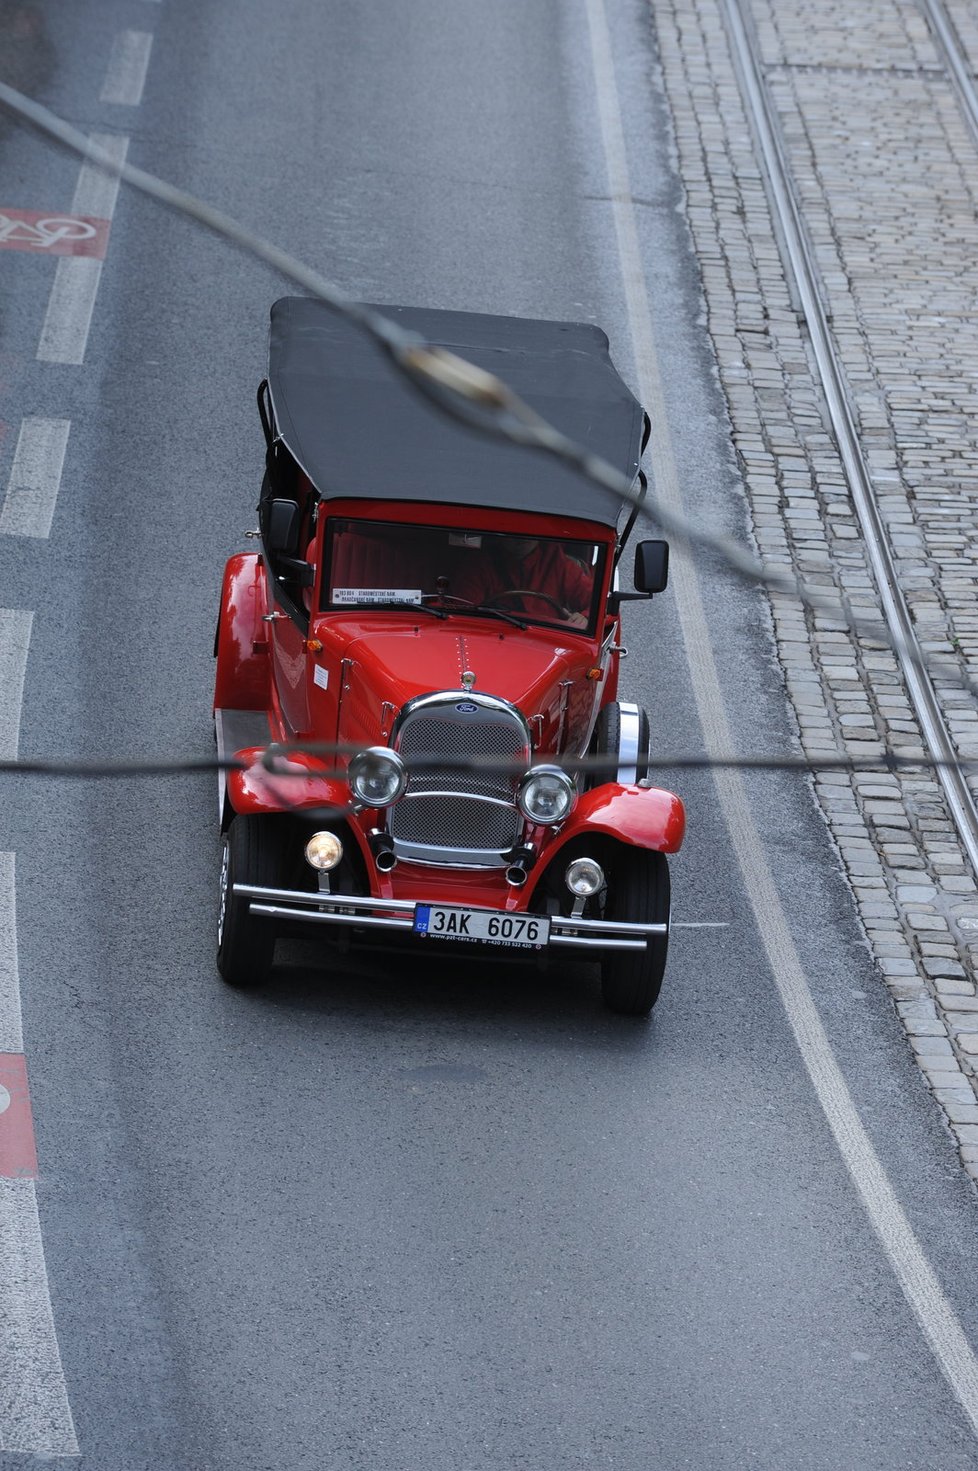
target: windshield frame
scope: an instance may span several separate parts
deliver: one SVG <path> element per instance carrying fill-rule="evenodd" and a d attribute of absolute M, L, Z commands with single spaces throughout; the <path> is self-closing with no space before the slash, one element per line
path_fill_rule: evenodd
<path fill-rule="evenodd" d="M 405 503 L 374 503 L 372 515 L 364 515 L 364 502 L 332 502 L 322 518 L 320 572 L 315 603 L 319 614 L 363 617 L 367 614 L 410 616 L 412 602 L 403 600 L 405 593 L 420 593 L 424 602 L 416 605 L 438 609 L 451 617 L 470 617 L 481 620 L 501 621 L 586 637 L 595 637 L 606 600 L 606 586 L 615 548 L 615 537 L 599 524 L 532 515 L 473 516 L 472 508 L 413 504 L 407 516 Z M 503 551 L 507 539 L 527 539 L 565 553 L 578 546 L 586 556 L 578 564 L 585 575 L 593 568 L 590 604 L 577 610 L 587 619 L 582 627 L 548 614 L 545 601 L 512 599 L 491 593 L 500 603 L 490 608 L 484 598 L 469 600 L 454 587 L 387 588 L 391 601 L 334 601 L 332 569 L 337 535 L 349 531 L 351 525 L 375 532 L 409 533 L 412 529 L 456 538 L 471 537 L 487 552 L 486 539 L 494 539 L 490 545 Z M 488 566 L 483 560 L 470 570 L 486 573 Z"/>

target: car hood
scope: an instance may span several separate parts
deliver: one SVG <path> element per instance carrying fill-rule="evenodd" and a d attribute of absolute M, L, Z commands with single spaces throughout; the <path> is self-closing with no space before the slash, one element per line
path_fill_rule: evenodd
<path fill-rule="evenodd" d="M 576 668 L 583 672 L 593 661 L 590 645 L 583 640 L 567 639 L 566 644 L 556 643 L 553 631 L 519 630 L 495 622 L 488 627 L 469 619 L 462 628 L 457 618 L 444 623 L 386 632 L 377 631 L 351 640 L 346 656 L 355 659 L 362 674 L 383 691 L 383 698 L 399 706 L 415 696 L 442 690 L 464 689 L 462 673 L 475 675 L 471 689 L 511 701 L 530 719 L 539 712 Z"/>
<path fill-rule="evenodd" d="M 320 619 L 314 633 L 324 646 L 324 660 L 344 670 L 338 709 L 337 738 L 344 743 L 374 743 L 385 738 L 391 719 L 411 698 L 441 691 L 464 690 L 462 673 L 474 675 L 473 690 L 513 703 L 529 722 L 542 717 L 535 728 L 537 748 L 555 749 L 557 741 L 579 738 L 589 722 L 591 706 L 598 687 L 594 682 L 597 649 L 590 639 L 543 629 L 518 629 L 497 621 L 456 617 L 440 622 L 427 616 L 417 619 L 374 614 Z"/>

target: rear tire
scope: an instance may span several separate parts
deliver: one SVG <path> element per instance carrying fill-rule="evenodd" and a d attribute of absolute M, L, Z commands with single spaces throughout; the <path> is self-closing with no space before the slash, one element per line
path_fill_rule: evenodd
<path fill-rule="evenodd" d="M 249 898 L 233 894 L 233 885 L 238 883 L 272 887 L 281 886 L 283 875 L 283 834 L 280 820 L 270 816 L 235 816 L 223 838 L 220 905 L 218 924 L 217 967 L 224 981 L 235 988 L 245 988 L 260 984 L 267 979 L 272 966 L 276 934 L 273 921 L 251 915 Z"/>
<path fill-rule="evenodd" d="M 636 923 L 670 923 L 670 881 L 667 861 L 662 853 L 628 847 L 622 853 L 613 873 L 609 874 L 605 919 Z M 601 961 L 601 986 L 603 1003 L 612 1011 L 622 1015 L 648 1016 L 660 994 L 668 947 L 668 932 L 650 937 L 646 950 L 611 952 Z"/>

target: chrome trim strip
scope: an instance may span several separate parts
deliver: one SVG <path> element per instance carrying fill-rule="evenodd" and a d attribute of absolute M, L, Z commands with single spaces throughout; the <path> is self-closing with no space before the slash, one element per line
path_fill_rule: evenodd
<path fill-rule="evenodd" d="M 633 936 L 637 937 L 668 933 L 670 926 L 666 923 L 648 923 L 581 919 L 565 916 L 551 916 L 551 926 L 557 928 L 558 933 L 582 931 L 608 935 Z"/>
<path fill-rule="evenodd" d="M 399 861 L 429 866 L 487 872 L 507 867 L 508 860 L 495 850 L 480 848 L 454 848 L 424 844 L 396 838 L 394 842 L 394 850 Z"/>
<path fill-rule="evenodd" d="M 550 945 L 566 947 L 570 946 L 588 949 L 593 949 L 623 951 L 644 951 L 647 947 L 645 940 L 614 939 L 600 940 L 582 937 L 555 935 L 551 933 Z"/>
<path fill-rule="evenodd" d="M 381 899 L 372 897 L 264 888 L 260 886 L 235 884 L 233 890 L 252 899 L 251 912 L 269 917 L 366 927 L 413 930 L 415 904 L 424 900 Z M 595 949 L 643 950 L 650 936 L 669 933 L 668 923 L 635 923 L 580 919 L 564 916 L 550 916 L 550 945 Z M 476 905 L 449 905 L 483 912 L 509 915 L 527 912 L 496 910 Z"/>
<path fill-rule="evenodd" d="M 362 915 L 335 914 L 325 911 L 297 911 L 281 906 L 253 903 L 249 906 L 251 913 L 282 919 L 299 919 L 323 923 L 343 924 L 390 929 L 413 930 L 413 915 L 409 918 L 404 918 Z"/>
<path fill-rule="evenodd" d="M 222 764 L 218 771 L 218 823 L 223 824 L 225 798 L 227 787 L 227 773 L 223 768 L 223 763 L 226 759 L 227 747 L 224 725 L 224 713 L 222 709 L 215 708 L 214 713 L 216 749 L 218 761 Z"/>
<path fill-rule="evenodd" d="M 325 895 L 318 891 L 296 891 L 235 883 L 232 890 L 248 897 L 302 904 L 332 908 L 376 910 L 413 912 L 415 901 L 394 900 L 363 896 L 336 894 Z"/>
<path fill-rule="evenodd" d="M 531 733 L 526 718 L 517 706 L 499 697 L 482 693 L 463 686 L 456 690 L 444 690 L 414 697 L 405 703 L 393 724 L 391 735 L 391 744 L 397 750 L 402 726 L 408 718 L 429 710 L 453 706 L 460 701 L 471 702 L 484 709 L 505 714 L 518 722 L 524 732 L 527 751 L 531 749 Z"/>
<path fill-rule="evenodd" d="M 563 751 L 564 739 L 566 730 L 569 695 L 574 681 L 569 679 L 561 682 L 560 687 L 560 702 L 558 720 L 558 729 L 556 743 L 557 752 Z"/>
<path fill-rule="evenodd" d="M 398 799 L 399 807 L 414 800 L 435 798 L 461 800 L 495 805 L 510 810 L 514 810 L 514 803 L 506 799 L 457 790 L 426 790 L 406 791 L 402 797 Z"/>
<path fill-rule="evenodd" d="M 630 702 L 619 702 L 620 729 L 619 736 L 619 762 L 616 779 L 619 784 L 626 785 L 634 784 L 637 780 L 637 766 L 639 751 L 640 713 L 638 705 Z"/>

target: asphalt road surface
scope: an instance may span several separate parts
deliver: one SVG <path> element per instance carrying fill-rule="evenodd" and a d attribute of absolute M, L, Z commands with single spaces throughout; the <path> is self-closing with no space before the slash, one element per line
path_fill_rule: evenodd
<path fill-rule="evenodd" d="M 978 1466 L 967 1342 L 978 1343 L 974 1198 L 867 957 L 835 857 L 804 779 L 756 775 L 737 788 L 678 771 L 665 779 L 688 801 L 689 842 L 672 864 L 674 905 L 677 930 L 662 999 L 648 1026 L 603 1013 L 592 967 L 557 965 L 544 977 L 505 968 L 356 962 L 326 971 L 299 945 L 261 992 L 235 995 L 220 984 L 213 960 L 219 843 L 213 777 L 105 783 L 4 779 L 0 849 L 15 855 L 16 919 L 0 917 L 8 984 L 15 952 L 39 1164 L 36 1196 L 46 1267 L 31 1276 L 32 1316 L 0 1311 L 0 1384 L 0 1434 L 4 1471 L 75 1454 L 97 1471 L 404 1471 L 899 1468 L 940 1471 Z M 88 132 L 128 139 L 128 158 L 229 211 L 362 299 L 595 321 L 608 330 L 617 364 L 656 413 L 656 465 L 699 519 L 741 535 L 745 522 L 659 99 L 651 23 L 643 0 L 609 2 L 610 52 L 602 51 L 602 0 L 379 0 L 372 5 L 167 0 L 0 0 L 0 74 Z M 62 273 L 51 244 L 0 243 L 0 493 L 10 476 L 23 420 L 70 425 L 48 523 L 0 534 L 4 679 L 0 739 L 24 756 L 209 755 L 213 633 L 222 565 L 253 523 L 263 449 L 255 407 L 271 300 L 290 289 L 267 270 L 126 190 L 104 197 L 84 214 L 113 217 L 104 266 Z M 738 750 L 785 752 L 791 738 L 761 599 L 700 560 L 663 597 L 628 612 L 623 695 L 648 703 L 658 749 L 700 754 L 725 723 Z M 0 214 L 72 215 L 81 165 L 0 119 Z M 858 1149 L 845 1162 L 822 1105 L 850 1096 L 892 1194 L 882 1193 Z M 792 942 L 824 1029 L 803 1058 L 783 1000 Z M 5 1219 L 0 1281 L 38 1258 L 28 1209 L 22 1240 Z M 921 1282 L 893 1245 L 910 1239 L 935 1275 Z M 957 1361 L 933 1324 L 964 1329 Z M 616 160 L 629 168 L 628 214 L 613 181 Z M 636 269 L 651 310 L 639 321 Z"/>

